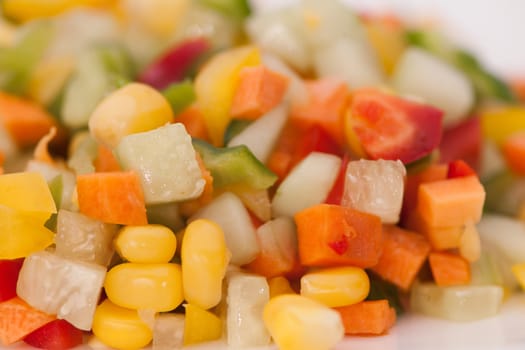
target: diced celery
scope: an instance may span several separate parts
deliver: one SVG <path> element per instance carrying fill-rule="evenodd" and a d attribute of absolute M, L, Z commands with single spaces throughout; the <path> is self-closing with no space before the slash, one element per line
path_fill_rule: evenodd
<path fill-rule="evenodd" d="M 249 126 L 252 122 L 251 120 L 239 119 L 232 119 L 228 125 L 225 131 L 224 136 L 224 144 L 228 144 L 231 140 L 234 137 L 244 130 L 247 126 Z"/>

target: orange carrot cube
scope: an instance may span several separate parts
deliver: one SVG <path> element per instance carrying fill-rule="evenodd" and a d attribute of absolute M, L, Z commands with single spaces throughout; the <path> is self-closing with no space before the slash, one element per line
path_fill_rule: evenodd
<path fill-rule="evenodd" d="M 444 252 L 432 252 L 429 256 L 429 263 L 432 274 L 435 281 L 438 286 L 464 285 L 470 283 L 470 266 L 467 260 L 456 254 Z"/>
<path fill-rule="evenodd" d="M 395 310 L 391 307 L 386 299 L 374 300 L 364 301 L 351 305 L 334 308 L 341 316 L 346 335 L 378 335 L 386 333 L 394 324 L 396 319 L 396 315 Z"/>

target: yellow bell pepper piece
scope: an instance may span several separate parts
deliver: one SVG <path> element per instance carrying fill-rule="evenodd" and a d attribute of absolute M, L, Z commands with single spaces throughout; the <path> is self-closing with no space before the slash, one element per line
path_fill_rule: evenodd
<path fill-rule="evenodd" d="M 0 204 L 0 259 L 13 259 L 25 257 L 35 252 L 43 250 L 53 243 L 54 237 L 54 233 L 45 227 L 43 225 L 39 219 L 26 215 L 22 212 Z"/>
<path fill-rule="evenodd" d="M 366 31 L 367 37 L 372 47 L 375 51 L 380 62 L 385 72 L 390 75 L 393 71 L 399 58 L 403 52 L 406 46 L 404 35 L 404 29 L 401 23 L 392 18 L 384 17 L 386 18 L 372 19 L 363 23 Z"/>
<path fill-rule="evenodd" d="M 525 290 L 525 263 L 520 263 L 512 266 L 512 272 L 518 282 L 523 290 Z"/>
<path fill-rule="evenodd" d="M 115 2 L 112 0 L 44 0 L 4 0 L 2 3 L 3 14 L 7 17 L 22 22 L 40 18 L 54 16 L 70 10 L 75 7 L 85 6 L 90 7 L 97 7 Z"/>
<path fill-rule="evenodd" d="M 198 343 L 215 340 L 221 338 L 222 334 L 222 322 L 220 318 L 211 312 L 192 304 L 185 304 L 184 338 L 183 342 L 185 346 Z"/>
<path fill-rule="evenodd" d="M 203 68 L 196 77 L 195 82 L 195 89 L 197 97 L 197 103 L 202 110 L 207 130 L 212 142 L 216 146 L 222 146 L 224 132 L 231 119 L 230 110 L 239 78 L 239 73 L 242 68 L 259 64 L 261 60 L 259 49 L 252 46 L 245 46 L 243 47 L 230 49 L 214 56 Z"/>
<path fill-rule="evenodd" d="M 20 173 L 15 173 L 0 175 L 0 204 L 19 211 L 23 214 L 33 217 L 42 225 L 49 219 L 51 215 L 57 212 L 56 206 L 46 180 L 40 173 L 32 172 L 22 172 Z"/>
<path fill-rule="evenodd" d="M 481 113 L 481 119 L 483 136 L 499 145 L 501 145 L 506 138 L 517 131 L 525 131 L 525 106 L 510 106 L 501 108 L 487 110 Z"/>
<path fill-rule="evenodd" d="M 152 331 L 148 325 L 140 318 L 137 311 L 123 308 L 116 305 L 107 299 L 97 306 L 94 316 L 92 330 L 95 336 L 106 345 L 112 348 L 126 350 L 139 349 L 144 347 L 150 343 L 152 339 Z"/>

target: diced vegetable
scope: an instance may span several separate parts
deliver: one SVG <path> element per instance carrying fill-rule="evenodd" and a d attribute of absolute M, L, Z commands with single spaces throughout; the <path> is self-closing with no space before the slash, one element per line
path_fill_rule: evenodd
<path fill-rule="evenodd" d="M 297 228 L 299 256 L 302 264 L 308 266 L 340 266 L 347 265 L 365 268 L 371 267 L 377 264 L 383 250 L 383 236 L 380 218 L 376 216 L 358 211 L 354 209 L 335 205 L 319 204 L 300 211 L 295 216 L 295 221 Z"/>
<path fill-rule="evenodd" d="M 182 348 L 183 344 L 185 317 L 181 314 L 171 313 L 163 313 L 155 316 L 155 321 L 153 331 L 152 350 L 173 350 Z"/>
<path fill-rule="evenodd" d="M 116 237 L 114 241 L 115 248 L 119 255 L 128 261 L 135 263 L 168 263 L 174 256 L 177 245 L 175 234 L 167 227 L 160 225 L 146 225 L 144 226 L 128 226 L 121 229 Z"/>
<path fill-rule="evenodd" d="M 169 103 L 173 111 L 174 115 L 180 114 L 183 110 L 191 105 L 194 101 L 196 97 L 194 89 L 192 82 L 188 80 L 184 80 L 183 82 L 170 84 L 164 91 L 163 89 L 163 94 Z M 180 119 L 180 116 L 177 117 Z"/>
<path fill-rule="evenodd" d="M 505 106 L 486 110 L 480 114 L 482 133 L 485 138 L 497 144 L 495 145 L 500 145 L 511 135 L 517 131 L 525 129 L 525 107 L 519 105 L 517 106 Z"/>
<path fill-rule="evenodd" d="M 431 252 L 428 258 L 431 271 L 436 284 L 436 285 L 441 286 L 462 285 L 467 285 L 470 281 L 470 267 L 468 262 L 460 256 L 455 254 L 443 252 Z"/>
<path fill-rule="evenodd" d="M 11 259 L 13 260 L 1 259 L 0 262 L 0 302 L 11 299 L 16 296 L 16 287 L 19 274 L 21 268 L 23 263 L 23 259 L 21 258 L 19 259 Z"/>
<path fill-rule="evenodd" d="M 394 309 L 390 307 L 388 301 L 384 299 L 382 300 L 364 301 L 354 304 L 336 308 L 341 316 L 345 330 L 345 334 L 372 335 L 376 335 L 385 333 L 392 327 L 396 320 L 396 314 Z"/>
<path fill-rule="evenodd" d="M 358 161 L 351 161 L 348 163 L 345 175 L 345 184 L 343 196 L 341 200 L 341 205 L 351 207 L 357 210 L 379 216 L 383 223 L 392 224 L 398 222 L 402 204 L 406 171 L 405 166 L 400 161 L 378 160 L 374 161 L 368 160 L 360 160 Z"/>
<path fill-rule="evenodd" d="M 38 309 L 66 320 L 76 327 L 82 330 L 90 330 L 96 306 L 99 298 L 106 273 L 106 269 L 98 265 L 63 258 L 50 252 L 42 251 L 28 256 L 25 260 L 19 276 L 17 287 L 17 294 L 28 303 Z"/>
<path fill-rule="evenodd" d="M 53 350 L 57 350 L 73 348 L 82 344 L 83 340 L 83 332 L 64 320 L 58 319 L 50 322 L 41 327 L 24 337 L 23 342 L 37 348 Z"/>
<path fill-rule="evenodd" d="M 229 276 L 227 290 L 227 342 L 229 346 L 236 347 L 251 347 L 267 345 L 270 341 L 270 335 L 264 324 L 263 317 L 263 310 L 267 304 L 269 299 L 269 287 L 265 278 L 260 276 L 239 273 Z M 250 295 L 250 298 L 245 298 L 246 295 Z"/>
<path fill-rule="evenodd" d="M 163 125 L 154 130 L 141 133 L 137 133 L 123 137 L 115 150 L 118 159 L 124 170 L 131 170 L 139 175 L 146 204 L 155 204 L 186 200 L 196 198 L 202 193 L 205 183 L 191 142 L 191 138 L 187 133 L 183 125 L 179 123 Z"/>
<path fill-rule="evenodd" d="M 503 142 L 502 148 L 502 152 L 506 161 L 507 166 L 515 173 L 519 175 L 525 175 L 525 166 L 523 163 L 523 159 L 525 159 L 525 133 L 521 132 L 522 133 L 517 133 L 510 136 Z"/>
<path fill-rule="evenodd" d="M 218 339 L 222 336 L 222 322 L 220 318 L 213 313 L 193 304 L 189 303 L 184 305 L 185 311 L 184 325 L 183 342 L 184 345 L 190 345 Z"/>

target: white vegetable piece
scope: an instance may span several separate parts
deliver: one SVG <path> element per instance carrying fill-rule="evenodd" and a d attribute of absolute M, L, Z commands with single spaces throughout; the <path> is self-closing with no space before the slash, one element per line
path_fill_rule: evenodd
<path fill-rule="evenodd" d="M 262 221 L 265 222 L 271 219 L 271 203 L 269 195 L 268 190 L 246 189 L 248 190 L 239 191 L 235 193 L 241 200 L 245 206 L 247 208 L 258 218 Z"/>
<path fill-rule="evenodd" d="M 307 156 L 295 167 L 292 170 L 279 186 L 272 201 L 272 208 L 274 217 L 281 216 L 287 216 L 292 217 L 299 211 L 306 208 L 320 203 L 324 201 L 329 193 L 336 179 L 341 163 L 341 159 L 337 156 L 331 154 L 316 152 L 312 152 Z"/>
<path fill-rule="evenodd" d="M 334 77 L 344 80 L 351 89 L 381 85 L 384 80 L 378 61 L 369 47 L 366 42 L 352 38 L 336 41 L 322 50 L 316 51 L 314 55 L 314 66 L 318 75 L 322 77 Z"/>
<path fill-rule="evenodd" d="M 245 144 L 257 159 L 263 163 L 266 163 L 272 151 L 287 120 L 288 114 L 288 107 L 286 103 L 283 103 L 278 106 L 253 122 L 230 140 L 227 147 L 231 147 Z"/>
<path fill-rule="evenodd" d="M 182 349 L 183 345 L 184 325 L 184 315 L 181 314 L 166 313 L 162 314 L 158 314 L 155 318 L 155 321 L 153 331 L 152 350 L 175 350 Z"/>
<path fill-rule="evenodd" d="M 411 291 L 410 301 L 412 310 L 430 316 L 456 321 L 472 321 L 496 315 L 499 311 L 503 300 L 503 287 L 495 285 L 462 286 L 440 287 L 432 283 L 426 283 L 422 284 L 415 284 Z"/>
<path fill-rule="evenodd" d="M 231 254 L 231 263 L 240 266 L 251 262 L 256 256 L 260 250 L 255 233 L 255 229 L 252 223 L 248 212 L 239 198 L 231 192 L 225 192 L 194 214 L 189 220 L 190 222 L 200 218 L 211 220 L 218 224 L 224 232 L 226 244 Z"/>
<path fill-rule="evenodd" d="M 482 144 L 481 153 L 481 168 L 479 172 L 480 179 L 483 181 L 488 180 L 492 177 L 502 172 L 506 169 L 506 163 L 500 150 L 498 146 L 491 140 L 485 139 Z"/>
<path fill-rule="evenodd" d="M 191 142 L 191 138 L 182 123 L 177 123 L 166 125 L 150 131 L 128 135 L 123 138 L 116 149 L 116 156 L 125 170 L 133 170 L 139 175 L 147 204 L 157 204 L 185 200 L 198 197 L 202 193 L 205 183 L 196 158 L 196 154 Z"/>
<path fill-rule="evenodd" d="M 481 220 L 477 225 L 477 229 L 481 238 L 482 246 L 487 246 L 495 248 L 514 263 L 518 263 L 525 262 L 525 223 L 517 219 L 501 215 L 493 214 L 484 214 Z"/>
<path fill-rule="evenodd" d="M 406 169 L 401 161 L 385 160 L 363 160 L 353 161 L 349 162 L 345 174 L 345 185 L 341 205 L 353 208 L 360 211 L 376 215 L 380 217 L 383 223 L 397 223 L 398 221 L 402 206 Z"/>
<path fill-rule="evenodd" d="M 66 320 L 76 327 L 82 330 L 90 330 L 92 325 L 93 317 L 100 295 L 107 269 L 99 265 L 67 259 L 46 251 L 41 251 L 28 256 L 25 260 L 20 273 L 17 285 L 17 295 L 30 305 L 49 314 L 56 314 L 58 318 Z"/>
<path fill-rule="evenodd" d="M 408 48 L 401 57 L 396 67 L 392 77 L 392 84 L 400 93 L 418 96 L 426 100 L 427 102 L 444 111 L 444 125 L 451 125 L 456 123 L 467 117 L 469 112 L 473 105 L 474 101 L 474 91 L 471 84 L 464 74 L 449 64 L 444 62 L 430 53 L 418 48 Z"/>
<path fill-rule="evenodd" d="M 56 248 L 55 253 L 64 258 L 80 260 L 85 262 L 98 264 L 105 267 L 109 264 L 114 253 L 113 243 L 113 239 L 116 234 L 118 229 L 118 225 L 104 223 L 98 220 L 90 218 L 82 214 L 61 209 L 58 213 L 57 220 L 57 233 L 55 239 Z"/>
<path fill-rule="evenodd" d="M 270 341 L 270 336 L 265 326 L 263 319 L 263 311 L 264 307 L 269 300 L 269 287 L 265 277 L 241 273 L 236 273 L 231 276 L 228 281 L 227 304 L 227 342 L 229 346 L 243 348 L 267 345 Z"/>

